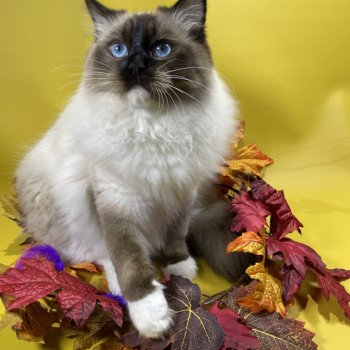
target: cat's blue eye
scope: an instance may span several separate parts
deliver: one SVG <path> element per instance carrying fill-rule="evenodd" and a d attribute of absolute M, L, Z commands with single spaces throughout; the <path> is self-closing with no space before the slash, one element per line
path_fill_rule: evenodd
<path fill-rule="evenodd" d="M 157 57 L 162 58 L 166 57 L 170 54 L 172 50 L 171 46 L 167 43 L 165 42 L 161 42 L 163 43 L 157 43 L 154 48 L 154 55 Z"/>
<path fill-rule="evenodd" d="M 127 56 L 128 54 L 128 49 L 126 45 L 120 42 L 116 43 L 115 43 L 110 46 L 110 51 L 113 56 L 117 58 L 122 58 Z"/>

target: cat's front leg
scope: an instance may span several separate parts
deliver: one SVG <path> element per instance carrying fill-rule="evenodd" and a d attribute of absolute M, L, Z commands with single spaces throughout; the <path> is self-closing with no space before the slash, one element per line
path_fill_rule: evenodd
<path fill-rule="evenodd" d="M 195 260 L 190 256 L 186 240 L 188 232 L 190 217 L 189 209 L 186 207 L 177 215 L 173 219 L 167 231 L 164 243 L 164 246 L 162 254 L 163 267 L 163 271 L 166 276 L 177 275 L 193 280 L 197 273 L 197 265 Z"/>
<path fill-rule="evenodd" d="M 131 320 L 140 334 L 150 338 L 158 338 L 170 327 L 172 313 L 168 305 L 163 292 L 163 287 L 160 283 L 156 281 L 156 273 L 148 253 L 144 237 L 136 224 L 133 220 L 120 213 L 120 210 L 113 200 L 108 200 L 103 194 L 96 197 L 96 204 L 105 238 L 109 256 L 116 271 L 122 294 L 128 302 L 128 309 Z"/>

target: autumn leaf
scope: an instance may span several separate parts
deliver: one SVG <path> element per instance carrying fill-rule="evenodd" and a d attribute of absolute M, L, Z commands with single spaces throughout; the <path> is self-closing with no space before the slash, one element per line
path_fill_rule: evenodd
<path fill-rule="evenodd" d="M 177 276 L 171 276 L 170 280 L 165 284 L 166 288 L 164 292 L 170 308 L 174 311 L 174 317 L 172 326 L 166 338 L 159 340 L 151 340 L 140 337 L 135 329 L 122 337 L 122 342 L 132 348 L 139 346 L 141 350 L 149 349 L 156 350 L 166 349 L 171 342 L 171 350 L 178 350 L 182 349 L 191 350 L 219 350 L 224 340 L 224 334 L 220 326 L 213 315 L 206 311 L 200 306 L 201 292 L 197 284 L 193 284 L 187 279 Z"/>
<path fill-rule="evenodd" d="M 277 313 L 268 314 L 270 313 L 253 313 L 249 310 L 237 304 L 235 299 L 229 293 L 228 297 L 225 301 L 226 305 L 232 309 L 236 314 L 240 316 L 240 322 L 251 328 L 251 334 L 255 336 L 259 341 L 261 350 L 295 350 L 299 349 L 308 350 L 317 350 L 317 345 L 312 340 L 315 334 L 303 328 L 305 323 L 288 318 L 281 319 Z"/>
<path fill-rule="evenodd" d="M 265 256 L 266 253 L 264 239 L 256 233 L 250 231 L 244 233 L 233 241 L 229 243 L 226 249 L 226 253 L 235 252 L 239 252 L 252 253 L 252 254 Z"/>
<path fill-rule="evenodd" d="M 23 340 L 37 342 L 43 341 L 44 337 L 49 331 L 52 327 L 53 323 L 57 322 L 58 318 L 57 313 L 45 309 L 39 302 L 35 302 L 30 304 L 23 310 L 18 310 L 19 316 L 22 321 L 14 324 L 12 328 L 16 333 L 18 339 Z"/>
<path fill-rule="evenodd" d="M 243 139 L 244 138 L 245 128 L 245 121 L 240 121 L 237 128 L 236 129 L 233 137 L 230 143 L 229 149 L 229 153 L 227 157 L 227 159 L 235 159 L 237 150 L 239 145 Z"/>
<path fill-rule="evenodd" d="M 23 321 L 22 319 L 17 312 L 7 312 L 7 311 L 1 316 L 0 325 L 0 330 L 2 330 L 8 327 L 11 327 L 17 323 L 19 323 Z"/>
<path fill-rule="evenodd" d="M 172 336 L 168 335 L 163 339 L 152 339 L 146 338 L 140 335 L 137 330 L 133 326 L 129 331 L 122 336 L 122 343 L 127 345 L 132 349 L 136 348 L 142 350 L 163 350 L 168 348 L 172 341 Z"/>
<path fill-rule="evenodd" d="M 124 345 L 117 341 L 107 340 L 107 341 L 93 347 L 92 350 L 131 350 L 129 347 Z"/>
<path fill-rule="evenodd" d="M 172 350 L 185 349 L 197 349 L 206 350 L 219 349 L 223 342 L 224 335 L 220 326 L 212 315 L 200 307 L 201 292 L 197 284 L 193 284 L 187 279 L 177 276 L 173 276 L 166 285 L 165 295 L 168 301 L 170 308 L 175 312 L 174 323 L 172 330 L 173 337 L 172 346 Z"/>
<path fill-rule="evenodd" d="M 322 291 L 326 299 L 329 300 L 330 295 L 334 295 L 338 300 L 339 305 L 342 307 L 345 312 L 345 314 L 350 320 L 350 305 L 349 307 L 350 299 L 350 295 L 342 285 L 329 273 L 327 271 L 323 273 L 319 273 L 316 271 L 317 280 L 318 284 Z"/>
<path fill-rule="evenodd" d="M 319 255 L 310 247 L 306 245 L 287 238 L 277 239 L 273 237 L 269 237 L 267 241 L 267 252 L 272 258 L 279 259 L 283 256 L 284 264 L 282 268 L 283 274 L 283 283 L 284 297 L 286 302 L 290 302 L 295 293 L 298 291 L 301 284 L 305 277 L 307 271 L 310 270 L 316 274 L 318 283 L 328 301 L 330 294 L 336 296 L 340 305 L 344 310 L 347 317 L 350 318 L 350 309 L 349 304 L 350 300 L 350 296 L 339 282 L 350 277 L 350 271 L 339 269 L 329 270 Z"/>
<path fill-rule="evenodd" d="M 84 327 L 84 331 L 79 334 L 74 340 L 73 350 L 78 350 L 89 349 L 95 345 L 102 340 L 114 334 L 113 332 L 117 329 L 116 323 L 104 312 L 98 312 L 95 310 L 92 314 Z"/>
<path fill-rule="evenodd" d="M 250 144 L 243 147 L 235 152 L 234 159 L 228 160 L 227 159 L 226 163 L 231 170 L 254 175 L 261 177 L 261 170 L 268 165 L 272 164 L 273 160 L 264 154 L 259 150 L 257 148 L 256 144 Z"/>
<path fill-rule="evenodd" d="M 263 262 L 257 262 L 254 266 L 250 266 L 246 269 L 246 273 L 253 279 L 259 281 L 254 292 L 240 299 L 239 303 L 255 312 L 267 311 L 270 312 L 277 311 L 283 318 L 285 315 L 285 308 L 282 301 L 282 290 L 280 281 L 269 274 L 264 265 L 266 253 L 265 243 L 265 239 L 256 233 L 254 232 L 246 232 L 229 244 L 226 251 L 233 252 L 245 252 L 263 256 Z"/>
<path fill-rule="evenodd" d="M 297 230 L 299 231 L 303 226 L 299 220 L 293 215 L 289 206 L 284 196 L 283 191 L 278 191 L 261 179 L 253 182 L 251 186 L 251 197 L 262 204 L 269 212 L 271 216 L 270 229 L 270 233 L 276 238 L 283 238 L 287 234 Z"/>
<path fill-rule="evenodd" d="M 87 262 L 83 262 L 85 263 L 76 264 L 68 267 L 71 269 L 76 270 L 80 270 L 92 273 L 100 274 L 104 271 L 103 270 L 102 266 L 97 265 L 92 263 Z"/>
<path fill-rule="evenodd" d="M 65 316 L 73 320 L 78 328 L 82 328 L 95 308 L 97 301 L 119 326 L 122 322 L 122 310 L 119 304 L 112 299 L 100 294 L 96 288 L 63 271 L 57 271 L 54 267 L 53 263 L 46 260 L 28 259 L 22 258 L 21 262 L 24 268 L 23 270 L 12 268 L 8 269 L 4 274 L 0 276 L 0 292 L 9 294 L 15 298 L 13 302 L 9 305 L 8 310 L 12 310 L 29 304 L 37 300 L 42 298 L 50 293 L 57 292 L 56 298 L 61 309 Z"/>
<path fill-rule="evenodd" d="M 246 325 L 239 322 L 240 316 L 236 314 L 231 308 L 220 309 L 217 302 L 209 310 L 210 313 L 213 314 L 225 333 L 224 342 L 220 350 L 232 349 L 239 350 L 260 349 L 260 344 L 256 337 L 251 334 L 251 329 Z"/>
<path fill-rule="evenodd" d="M 4 212 L 3 216 L 15 222 L 21 227 L 23 226 L 23 215 L 21 210 L 19 201 L 18 200 L 14 190 L 12 191 L 12 195 L 6 196 L 8 195 L 0 195 L 0 205 L 2 208 Z"/>
<path fill-rule="evenodd" d="M 256 232 L 259 232 L 263 227 L 267 225 L 266 218 L 270 213 L 260 201 L 255 200 L 251 198 L 250 194 L 246 192 L 242 192 L 241 194 L 232 201 L 229 206 L 229 210 L 236 213 L 236 214 L 232 221 L 230 230 L 233 232 L 240 232 L 244 230 Z"/>
<path fill-rule="evenodd" d="M 274 257 L 278 257 L 282 255 L 286 265 L 289 267 L 292 266 L 299 272 L 301 276 L 305 276 L 308 266 L 305 261 L 307 260 L 311 266 L 318 267 L 322 269 L 326 268 L 326 266 L 323 262 L 320 256 L 310 247 L 302 243 L 297 242 L 287 238 L 280 239 L 280 240 L 270 236 L 267 240 L 267 255 Z"/>
<path fill-rule="evenodd" d="M 283 318 L 285 315 L 285 308 L 283 303 L 282 298 L 281 282 L 269 274 L 262 263 L 256 263 L 256 264 L 247 268 L 246 273 L 253 279 L 255 279 L 261 282 L 257 285 L 256 289 L 252 294 L 245 297 L 239 300 L 239 304 L 248 308 L 254 312 L 266 311 L 270 313 L 274 311 L 278 312 Z"/>

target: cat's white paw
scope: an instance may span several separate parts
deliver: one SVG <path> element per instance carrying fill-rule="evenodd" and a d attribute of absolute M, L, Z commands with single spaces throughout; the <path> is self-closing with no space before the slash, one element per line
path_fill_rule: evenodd
<path fill-rule="evenodd" d="M 179 262 L 174 264 L 169 265 L 164 268 L 163 269 L 164 274 L 167 276 L 174 275 L 179 275 L 192 281 L 195 277 L 197 273 L 197 265 L 195 260 L 191 257 L 191 256 L 185 260 Z"/>
<path fill-rule="evenodd" d="M 155 291 L 140 300 L 133 302 L 128 302 L 129 315 L 135 327 L 139 332 L 142 335 L 149 338 L 159 338 L 169 327 L 172 321 L 172 313 L 165 298 L 162 285 L 154 280 L 153 283 L 156 287 Z"/>

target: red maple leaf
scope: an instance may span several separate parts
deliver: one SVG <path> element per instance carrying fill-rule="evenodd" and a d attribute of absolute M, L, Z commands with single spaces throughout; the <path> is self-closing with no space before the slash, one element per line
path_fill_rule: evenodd
<path fill-rule="evenodd" d="M 229 208 L 231 212 L 236 212 L 236 215 L 232 221 L 231 226 L 231 231 L 236 232 L 240 232 L 244 230 L 248 231 L 259 232 L 263 226 L 268 225 L 265 218 L 270 214 L 266 207 L 259 201 L 252 198 L 249 193 L 243 192 L 231 202 Z"/>
<path fill-rule="evenodd" d="M 271 219 L 270 232 L 274 237 L 279 238 L 283 238 L 287 234 L 299 229 L 303 226 L 299 220 L 293 215 L 289 206 L 284 196 L 283 191 L 278 191 L 264 181 L 260 179 L 253 182 L 252 185 L 251 194 L 254 199 L 261 202 L 267 209 L 271 215 Z"/>
<path fill-rule="evenodd" d="M 123 314 L 122 309 L 117 302 L 103 295 L 94 287 L 63 271 L 57 271 L 52 263 L 46 260 L 30 259 L 22 258 L 23 270 L 12 268 L 8 269 L 4 274 L 0 276 L 0 293 L 6 293 L 14 297 L 14 301 L 9 305 L 8 310 L 12 310 L 21 307 L 26 306 L 33 302 L 38 300 L 53 292 L 57 292 L 56 299 L 65 316 L 73 320 L 78 328 L 82 328 L 94 309 L 97 301 L 120 327 L 122 324 L 122 318 Z"/>
<path fill-rule="evenodd" d="M 229 207 L 231 212 L 235 212 L 236 214 L 231 224 L 231 231 L 236 232 L 248 231 L 259 232 L 263 226 L 268 226 L 266 219 L 267 216 L 271 216 L 270 225 L 270 233 L 275 237 L 279 239 L 284 237 L 285 235 L 301 228 L 303 226 L 297 218 L 293 215 L 284 195 L 283 191 L 278 191 L 262 180 L 257 180 L 252 183 L 252 189 L 248 192 L 243 192 L 231 202 Z"/>
<path fill-rule="evenodd" d="M 318 254 L 310 247 L 304 244 L 285 238 L 279 240 L 273 237 L 269 237 L 267 241 L 267 253 L 273 257 L 277 257 L 278 260 L 282 254 L 284 260 L 284 264 L 282 268 L 283 276 L 283 281 L 284 297 L 287 302 L 290 302 L 294 294 L 298 291 L 301 284 L 305 277 L 307 270 L 310 270 L 316 274 L 318 284 L 328 301 L 330 293 L 337 298 L 340 305 L 344 310 L 347 317 L 350 318 L 350 309 L 349 304 L 350 300 L 350 296 L 339 282 L 350 277 L 350 271 L 339 269 L 328 270 L 326 265 Z"/>
<path fill-rule="evenodd" d="M 257 338 L 251 334 L 251 328 L 246 325 L 239 322 L 241 316 L 237 315 L 231 308 L 220 309 L 217 302 L 208 310 L 212 314 L 213 314 L 225 333 L 224 342 L 220 350 L 232 349 L 241 350 L 258 349 L 260 348 L 260 344 Z"/>

